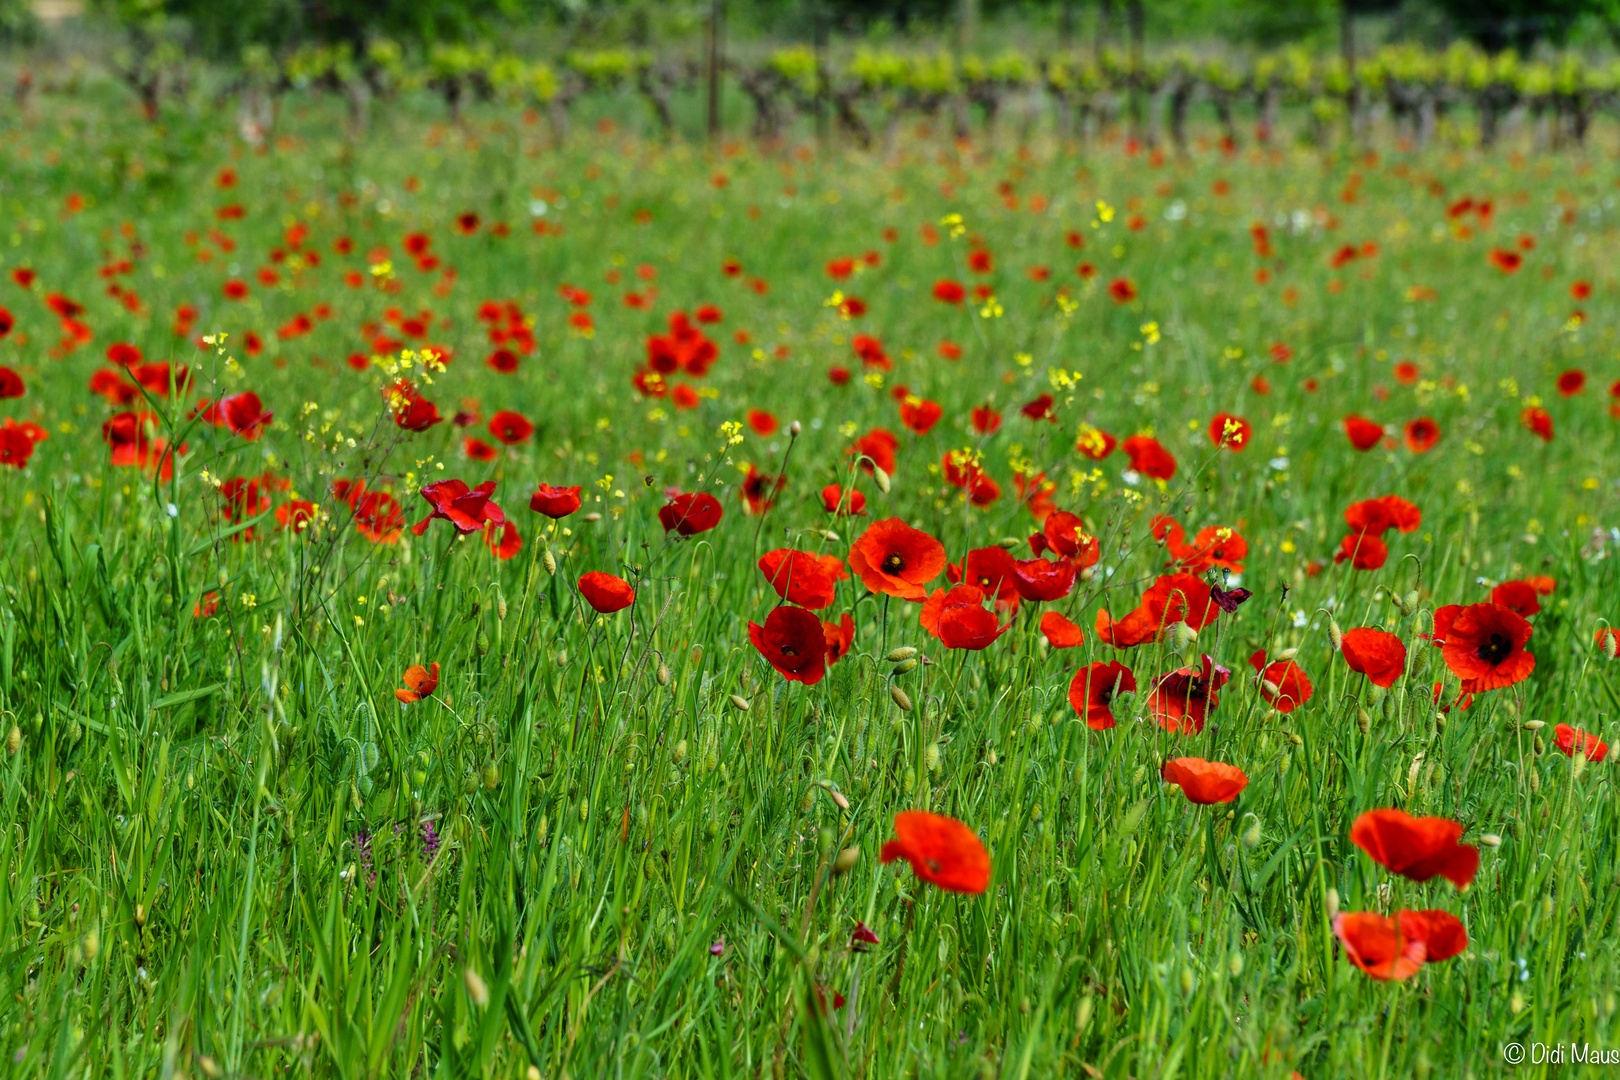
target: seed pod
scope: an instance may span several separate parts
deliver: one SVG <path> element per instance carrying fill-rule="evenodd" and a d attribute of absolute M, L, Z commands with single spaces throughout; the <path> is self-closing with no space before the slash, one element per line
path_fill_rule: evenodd
<path fill-rule="evenodd" d="M 901 688 L 891 683 L 890 688 L 890 693 L 894 703 L 904 711 L 908 712 L 912 710 L 913 706 L 910 699 Z"/>
<path fill-rule="evenodd" d="M 897 663 L 913 658 L 917 655 L 918 651 L 915 647 L 907 646 L 901 646 L 891 650 L 884 658 L 886 662 Z"/>
<path fill-rule="evenodd" d="M 1335 651 L 1341 650 L 1343 642 L 1343 632 L 1336 620 L 1330 616 L 1328 627 L 1330 640 Z"/>
<path fill-rule="evenodd" d="M 914 657 L 903 661 L 893 667 L 892 674 L 897 676 L 905 674 L 917 667 L 919 663 L 918 659 Z"/>
<path fill-rule="evenodd" d="M 851 846 L 841 850 L 834 861 L 833 870 L 835 874 L 843 874 L 853 869 L 858 862 L 861 853 L 859 846 Z"/>
<path fill-rule="evenodd" d="M 873 477 L 876 485 L 883 494 L 887 495 L 891 489 L 891 481 L 887 472 L 881 467 L 874 464 L 873 469 Z"/>
<path fill-rule="evenodd" d="M 736 710 L 747 713 L 751 707 L 749 701 L 745 698 L 735 694 L 732 694 L 727 696 L 730 703 Z"/>
<path fill-rule="evenodd" d="M 480 1009 L 486 1008 L 489 1003 L 489 992 L 486 984 L 479 974 L 468 966 L 464 971 L 464 981 L 469 998 L 476 1007 Z"/>

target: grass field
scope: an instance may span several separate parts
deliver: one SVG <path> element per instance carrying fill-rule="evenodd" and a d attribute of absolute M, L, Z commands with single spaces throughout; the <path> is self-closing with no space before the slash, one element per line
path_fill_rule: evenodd
<path fill-rule="evenodd" d="M 268 153 L 246 151 L 222 113 L 138 121 L 129 107 L 55 98 L 7 115 L 0 236 L 0 390 L 0 727 L 5 727 L 0 1022 L 9 1076 L 1488 1076 L 1539 1042 L 1620 1051 L 1617 808 L 1609 762 L 1556 727 L 1616 740 L 1617 682 L 1599 631 L 1617 616 L 1615 158 L 1200 147 L 1189 161 L 1105 146 L 961 146 L 911 139 L 893 164 L 835 149 L 659 146 L 598 125 L 559 151 L 521 114 L 474 109 L 454 128 L 397 105 L 354 141 L 331 102 L 290 106 Z M 1195 804 L 1162 770 L 1180 757 L 1226 763 L 1247 777 L 1235 801 Z M 1069 699 L 1077 671 L 1122 662 L 1113 728 Z M 491 482 L 509 528 L 474 495 L 412 532 L 442 481 Z M 967 831 L 901 839 L 902 859 L 879 861 L 906 810 L 949 816 Z M 1378 645 L 1384 687 L 1350 666 L 1339 634 L 1366 627 Z M 1361 814 L 1395 808 L 1458 823 L 1362 835 Z M 541 485 L 580 486 L 580 509 L 555 520 L 524 505 Z M 660 508 L 697 491 L 719 500 L 713 529 Z M 1454 915 L 1450 937 L 1413 931 L 1406 909 Z M 796 548 L 777 584 L 803 606 L 783 606 L 759 558 Z M 813 623 L 850 618 L 834 663 Z M 968 591 L 934 594 L 971 550 Z"/>

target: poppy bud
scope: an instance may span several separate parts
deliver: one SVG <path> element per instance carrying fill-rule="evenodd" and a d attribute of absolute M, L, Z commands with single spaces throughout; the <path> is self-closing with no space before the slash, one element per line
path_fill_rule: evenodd
<path fill-rule="evenodd" d="M 1435 728 L 1437 733 L 1443 733 L 1446 725 L 1446 717 L 1444 713 L 1437 713 L 1435 716 Z"/>
<path fill-rule="evenodd" d="M 1620 635 L 1616 635 L 1614 632 L 1604 633 L 1602 640 L 1602 651 L 1607 659 L 1612 660 L 1615 658 L 1617 650 L 1620 646 Z"/>
<path fill-rule="evenodd" d="M 1523 723 L 1522 727 L 1526 730 L 1533 731 L 1538 731 L 1545 726 L 1545 722 L 1540 720 L 1531 720 Z"/>
<path fill-rule="evenodd" d="M 1578 752 L 1573 755 L 1571 762 L 1571 773 L 1572 777 L 1578 779 L 1584 772 L 1589 762 L 1588 757 L 1583 753 Z"/>
<path fill-rule="evenodd" d="M 1267 678 L 1261 681 L 1261 688 L 1268 697 L 1274 698 L 1280 695 L 1280 687 L 1275 683 Z"/>
<path fill-rule="evenodd" d="M 904 711 L 908 712 L 912 710 L 912 702 L 902 689 L 895 685 L 891 684 L 890 689 L 891 697 L 896 705 Z"/>
<path fill-rule="evenodd" d="M 735 694 L 729 695 L 729 701 L 732 706 L 739 711 L 747 713 L 750 708 L 750 704 L 748 700 Z"/>
<path fill-rule="evenodd" d="M 497 615 L 499 620 L 504 621 L 508 613 L 508 606 L 505 597 L 502 596 L 497 599 Z"/>
<path fill-rule="evenodd" d="M 1241 836 L 1241 841 L 1244 847 L 1251 849 L 1257 846 L 1261 839 L 1261 829 L 1258 817 L 1251 815 L 1245 815 L 1250 819 L 1250 824 Z"/>
<path fill-rule="evenodd" d="M 1418 589 L 1411 589 L 1400 598 L 1400 605 L 1403 615 L 1410 616 L 1416 611 L 1421 598 Z"/>
<path fill-rule="evenodd" d="M 678 765 L 683 764 L 688 752 L 688 744 L 686 740 L 682 739 L 677 742 L 673 748 L 671 756 L 674 763 Z"/>
<path fill-rule="evenodd" d="M 134 919 L 137 928 L 144 927 L 146 920 L 146 913 L 144 904 L 135 904 Z"/>
<path fill-rule="evenodd" d="M 1539 770 L 1531 769 L 1528 773 L 1529 786 L 1533 794 L 1539 793 L 1541 784 Z"/>
<path fill-rule="evenodd" d="M 874 464 L 873 469 L 873 477 L 876 485 L 883 494 L 887 495 L 891 489 L 891 481 L 887 472 L 881 467 Z"/>
<path fill-rule="evenodd" d="M 579 815 L 582 822 L 588 819 L 589 804 L 588 800 L 582 798 L 579 805 Z"/>
<path fill-rule="evenodd" d="M 1330 616 L 1328 629 L 1331 642 L 1335 651 L 1341 650 L 1343 642 L 1343 631 L 1334 619 Z"/>
<path fill-rule="evenodd" d="M 19 727 L 13 725 L 8 732 L 5 745 L 8 754 L 14 756 L 19 752 L 21 744 L 21 733 Z"/>
<path fill-rule="evenodd" d="M 858 863 L 860 855 L 860 846 L 851 846 L 840 850 L 834 862 L 833 870 L 835 874 L 841 874 L 849 872 Z"/>
<path fill-rule="evenodd" d="M 919 662 L 915 657 L 904 661 L 895 666 L 892 673 L 895 675 L 902 675 L 912 670 L 918 666 Z"/>
<path fill-rule="evenodd" d="M 583 522 L 592 524 L 602 521 L 602 513 L 593 511 L 582 516 Z"/>
<path fill-rule="evenodd" d="M 1274 658 L 1275 661 L 1290 661 L 1296 658 L 1299 652 L 1298 647 L 1290 647 L 1277 653 Z"/>
<path fill-rule="evenodd" d="M 544 846 L 548 835 L 549 827 L 549 820 L 546 815 L 542 815 L 536 827 L 536 842 L 538 846 Z"/>
<path fill-rule="evenodd" d="M 788 425 L 788 433 L 791 439 L 795 439 L 801 434 L 802 428 L 800 421 L 794 420 Z"/>
<path fill-rule="evenodd" d="M 1365 734 L 1369 732 L 1372 719 L 1370 714 L 1364 709 L 1358 709 L 1357 725 L 1361 733 Z"/>
<path fill-rule="evenodd" d="M 548 574 L 555 574 L 557 569 L 557 562 L 555 557 L 549 549 L 542 554 L 542 562 Z"/>
<path fill-rule="evenodd" d="M 1196 990 L 1196 977 L 1191 967 L 1183 967 L 1180 978 L 1181 986 L 1183 993 L 1190 996 Z"/>
<path fill-rule="evenodd" d="M 488 1006 L 489 1000 L 489 991 L 483 979 L 469 966 L 464 971 L 464 981 L 469 998 L 477 1008 L 482 1009 Z"/>
<path fill-rule="evenodd" d="M 83 952 L 87 962 L 95 959 L 99 951 L 99 934 L 93 926 L 85 936 L 82 943 Z"/>
<path fill-rule="evenodd" d="M 936 741 L 928 745 L 925 750 L 925 763 L 929 772 L 937 772 L 940 766 L 941 754 L 941 747 Z"/>
<path fill-rule="evenodd" d="M 1244 969 L 1244 961 L 1242 955 L 1239 951 L 1234 950 L 1229 957 L 1228 968 L 1230 974 L 1233 979 L 1240 977 Z"/>
<path fill-rule="evenodd" d="M 477 638 L 477 651 L 481 657 L 487 654 L 490 648 L 490 641 L 486 632 L 480 628 Z"/>
<path fill-rule="evenodd" d="M 1502 838 L 1499 834 L 1491 833 L 1481 834 L 1480 843 L 1487 847 L 1494 848 L 1498 847 L 1502 843 Z"/>
<path fill-rule="evenodd" d="M 1516 990 L 1510 997 L 1509 1003 L 1511 1012 L 1516 1015 L 1524 1010 L 1525 1006 L 1525 1000 L 1522 992 Z"/>
<path fill-rule="evenodd" d="M 902 646 L 891 650 L 885 657 L 886 662 L 897 663 L 910 659 L 916 656 L 918 651 L 915 647 L 907 646 Z"/>
<path fill-rule="evenodd" d="M 1077 1033 L 1083 1031 L 1089 1023 L 1094 1007 L 1092 995 L 1088 994 L 1083 996 L 1077 1008 L 1075 1025 Z"/>
<path fill-rule="evenodd" d="M 660 661 L 656 671 L 656 679 L 661 686 L 669 686 L 672 678 L 672 674 L 666 663 Z"/>
<path fill-rule="evenodd" d="M 1185 652 L 1198 638 L 1198 632 L 1184 622 L 1177 622 L 1170 627 L 1170 641 L 1172 649 L 1177 652 Z"/>
<path fill-rule="evenodd" d="M 1293 745 L 1298 746 L 1303 745 L 1303 738 L 1298 734 L 1290 731 L 1289 736 L 1289 740 Z"/>
<path fill-rule="evenodd" d="M 199 1055 L 196 1060 L 200 1069 L 210 1080 L 216 1080 L 221 1074 L 220 1066 L 210 1055 Z"/>
<path fill-rule="evenodd" d="M 217 581 L 221 589 L 227 585 L 229 580 L 228 572 L 223 566 L 219 569 Z"/>
<path fill-rule="evenodd" d="M 1329 887 L 1324 894 L 1324 905 L 1327 916 L 1330 921 L 1340 912 L 1340 898 L 1337 889 Z"/>
<path fill-rule="evenodd" d="M 483 772 L 483 784 L 486 790 L 492 790 L 498 786 L 500 782 L 500 772 L 495 762 L 492 760 L 487 763 Z"/>
<path fill-rule="evenodd" d="M 833 832 L 829 827 L 823 826 L 818 831 L 817 841 L 819 854 L 824 858 L 831 853 L 835 838 Z"/>
<path fill-rule="evenodd" d="M 995 543 L 1004 550 L 1012 550 L 1021 546 L 1022 542 L 1018 538 L 1010 537 L 1003 537 Z"/>
<path fill-rule="evenodd" d="M 565 649 L 558 652 L 556 659 L 556 663 L 559 668 L 567 666 L 568 660 L 568 655 Z"/>

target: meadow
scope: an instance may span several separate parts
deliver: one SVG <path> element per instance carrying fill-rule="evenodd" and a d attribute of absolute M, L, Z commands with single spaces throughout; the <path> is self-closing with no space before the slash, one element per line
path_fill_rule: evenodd
<path fill-rule="evenodd" d="M 295 96 L 260 153 L 217 111 L 172 109 L 148 124 L 128 102 L 58 96 L 7 113 L 0 176 L 0 712 L 5 872 L 0 875 L 0 1035 L 10 1076 L 1487 1076 L 1539 1042 L 1620 1051 L 1615 716 L 1620 393 L 1614 133 L 1598 128 L 1587 151 L 1223 144 L 1204 132 L 1183 156 L 1107 136 L 1084 148 L 1045 137 L 955 142 L 909 124 L 892 157 L 809 140 L 705 147 L 641 139 L 604 114 L 557 146 L 534 112 L 481 104 L 448 124 L 431 101 L 400 100 L 352 135 L 336 102 Z"/>

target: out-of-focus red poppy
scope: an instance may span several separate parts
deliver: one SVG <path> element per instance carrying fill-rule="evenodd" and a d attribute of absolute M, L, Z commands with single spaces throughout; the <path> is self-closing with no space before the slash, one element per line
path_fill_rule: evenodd
<path fill-rule="evenodd" d="M 690 536 L 702 533 L 714 528 L 723 517 L 723 507 L 717 498 L 705 492 L 675 494 L 658 512 L 658 518 L 666 533 L 672 530 L 683 536 Z"/>
<path fill-rule="evenodd" d="M 1170 733 L 1201 733 L 1209 711 L 1218 705 L 1220 689 L 1230 680 L 1230 670 L 1215 663 L 1211 657 L 1204 653 L 1200 667 L 1182 667 L 1160 677 L 1155 684 L 1149 698 L 1149 707 L 1161 726 Z"/>
<path fill-rule="evenodd" d="M 1096 662 L 1080 668 L 1071 681 L 1068 694 L 1068 700 L 1079 716 L 1094 730 L 1106 730 L 1116 726 L 1116 720 L 1111 710 L 1115 697 L 1121 693 L 1134 693 L 1138 687 L 1132 669 L 1116 662 Z"/>
<path fill-rule="evenodd" d="M 1405 672 L 1407 651 L 1404 643 L 1394 634 L 1375 628 L 1356 628 L 1343 632 L 1341 652 L 1350 670 L 1366 675 L 1374 685 L 1389 689 Z"/>
<path fill-rule="evenodd" d="M 405 687 L 394 691 L 396 697 L 401 703 L 410 704 L 430 696 L 434 693 L 439 682 L 440 666 L 439 662 L 434 662 L 428 667 L 413 665 L 407 668 L 402 677 Z"/>
<path fill-rule="evenodd" d="M 1267 662 L 1265 651 L 1260 649 L 1251 655 L 1250 663 L 1256 670 L 1261 696 L 1280 713 L 1288 714 L 1308 701 L 1313 694 L 1314 688 L 1302 668 L 1293 659 Z"/>
<path fill-rule="evenodd" d="M 784 548 L 770 551 L 759 559 L 758 567 L 778 596 L 788 602 L 813 610 L 818 610 L 829 606 L 835 597 L 837 578 L 820 556 L 807 552 Z M 837 557 L 829 556 L 835 563 Z"/>
<path fill-rule="evenodd" d="M 1246 448 L 1252 435 L 1252 428 L 1248 421 L 1232 414 L 1222 412 L 1215 415 L 1211 420 L 1208 431 L 1211 442 L 1217 447 L 1233 451 L 1240 451 Z"/>
<path fill-rule="evenodd" d="M 1334 932 L 1343 946 L 1346 958 L 1370 977 L 1383 981 L 1401 981 L 1414 975 L 1421 967 L 1428 953 L 1424 941 L 1407 937 L 1400 932 L 1397 921 L 1372 912 L 1339 912 L 1333 919 Z"/>
<path fill-rule="evenodd" d="M 276 508 L 275 514 L 278 524 L 278 529 L 300 533 L 316 521 L 317 509 L 313 502 L 294 499 L 282 504 Z"/>
<path fill-rule="evenodd" d="M 471 490 L 463 480 L 451 479 L 426 484 L 419 492 L 432 509 L 428 515 L 412 527 L 413 535 L 422 536 L 433 519 L 448 520 L 462 535 L 478 531 L 488 524 L 500 525 L 506 520 L 503 511 L 490 497 L 496 486 L 496 481 L 487 481 Z"/>
<path fill-rule="evenodd" d="M 1520 422 L 1522 426 L 1544 442 L 1550 442 L 1554 436 L 1554 424 L 1552 416 L 1543 406 L 1527 406 L 1520 412 Z"/>
<path fill-rule="evenodd" d="M 873 522 L 852 545 L 848 561 L 850 568 L 871 591 L 919 602 L 927 597 L 925 586 L 945 569 L 946 557 L 943 545 L 930 535 L 907 525 L 898 517 Z"/>
<path fill-rule="evenodd" d="M 526 442 L 533 435 L 534 425 L 521 414 L 511 410 L 502 410 L 491 417 L 488 429 L 497 440 L 505 444 L 510 445 Z"/>
<path fill-rule="evenodd" d="M 1563 372 L 1558 376 L 1556 384 L 1557 390 L 1560 395 L 1567 398 L 1578 395 L 1584 392 L 1587 381 L 1586 373 L 1579 369 L 1571 369 Z"/>
<path fill-rule="evenodd" d="M 1602 762 L 1608 753 L 1609 746 L 1596 735 L 1572 727 L 1564 723 L 1560 723 L 1555 726 L 1555 744 L 1561 752 L 1572 758 L 1577 754 L 1583 754 L 1590 762 Z"/>
<path fill-rule="evenodd" d="M 756 649 L 784 678 L 809 686 L 819 682 L 825 673 L 826 638 L 822 622 L 812 613 L 802 608 L 783 605 L 771 610 L 763 626 L 749 622 L 749 638 Z"/>
<path fill-rule="evenodd" d="M 10 418 L 0 421 L 0 464 L 22 469 L 27 466 L 36 445 L 46 437 L 44 431 L 35 425 L 26 423 L 20 424 Z"/>
<path fill-rule="evenodd" d="M 578 581 L 579 591 L 589 605 L 598 613 L 611 614 L 628 607 L 634 602 L 635 594 L 628 582 L 614 575 L 599 571 L 585 573 Z"/>
<path fill-rule="evenodd" d="M 1531 582 L 1520 580 L 1503 581 L 1493 588 L 1490 597 L 1491 603 L 1498 605 L 1526 618 L 1536 615 L 1541 609 L 1537 590 Z"/>
<path fill-rule="evenodd" d="M 891 432 L 883 428 L 873 428 L 854 442 L 852 452 L 870 459 L 860 461 L 859 465 L 870 475 L 874 465 L 892 476 L 896 467 L 896 451 L 899 445 L 898 438 Z"/>
<path fill-rule="evenodd" d="M 1335 553 L 1335 564 L 1350 561 L 1354 569 L 1370 571 L 1380 569 L 1387 562 L 1388 548 L 1384 541 L 1377 536 L 1370 533 L 1352 533 L 1342 538 L 1339 551 Z"/>
<path fill-rule="evenodd" d="M 219 427 L 225 427 L 248 441 L 255 441 L 262 435 L 264 428 L 272 423 L 274 414 L 263 411 L 262 401 L 256 393 L 249 391 L 220 399 L 217 403 L 204 402 L 199 407 L 199 413 L 204 420 Z"/>
<path fill-rule="evenodd" d="M 1048 420 L 1055 420 L 1053 409 L 1055 403 L 1052 395 L 1043 393 L 1020 408 L 1020 413 L 1027 418 L 1035 421 Z"/>
<path fill-rule="evenodd" d="M 10 367 L 0 366 L 0 400 L 20 398 L 26 394 L 26 386 L 21 376 Z"/>
<path fill-rule="evenodd" d="M 989 406 L 983 406 L 972 409 L 970 416 L 971 427 L 978 435 L 990 435 L 1000 428 L 1002 420 L 1000 412 Z"/>
<path fill-rule="evenodd" d="M 828 484 L 821 490 L 821 498 L 824 511 L 842 516 L 855 516 L 864 514 L 866 500 L 864 494 L 852 488 L 846 495 L 840 484 Z"/>
<path fill-rule="evenodd" d="M 1355 414 L 1344 417 L 1343 426 L 1353 447 L 1359 451 L 1367 451 L 1377 446 L 1385 434 L 1383 425 Z"/>
<path fill-rule="evenodd" d="M 991 862 L 989 854 L 975 833 L 961 822 L 951 818 L 922 811 L 902 811 L 896 815 L 894 825 L 896 837 L 884 843 L 880 852 L 880 861 L 885 864 L 904 858 L 910 865 L 917 877 L 946 891 L 970 894 L 982 894 L 988 886 L 991 875 Z"/>
<path fill-rule="evenodd" d="M 920 436 L 927 435 L 943 415 L 943 408 L 937 402 L 908 395 L 900 404 L 900 415 L 902 423 L 907 429 Z"/>
<path fill-rule="evenodd" d="M 1145 435 L 1134 435 L 1125 439 L 1121 445 L 1130 460 L 1131 470 L 1153 479 L 1167 481 L 1174 477 L 1177 466 L 1174 456 L 1155 438 Z"/>
<path fill-rule="evenodd" d="M 1393 872 L 1420 883 L 1442 875 L 1459 888 L 1464 888 L 1472 881 L 1479 864 L 1478 848 L 1458 842 L 1463 832 L 1462 824 L 1440 817 L 1416 818 L 1397 808 L 1370 810 L 1356 818 L 1350 829 L 1349 838 L 1376 862 Z"/>
<path fill-rule="evenodd" d="M 825 641 L 826 651 L 825 663 L 830 666 L 846 655 L 852 647 L 855 634 L 855 628 L 851 615 L 845 612 L 837 623 L 826 621 L 821 622 Z"/>
<path fill-rule="evenodd" d="M 1084 630 L 1057 611 L 1046 611 L 1042 615 L 1039 625 L 1040 631 L 1051 647 L 1060 649 L 1073 648 L 1084 644 Z"/>
<path fill-rule="evenodd" d="M 759 436 L 766 437 L 775 433 L 778 429 L 778 422 L 776 417 L 768 411 L 761 409 L 750 409 L 746 415 L 748 426 Z"/>
<path fill-rule="evenodd" d="M 1247 785 L 1248 777 L 1238 767 L 1195 757 L 1179 757 L 1165 761 L 1161 768 L 1161 777 L 1165 782 L 1179 785 L 1190 803 L 1201 805 L 1222 804 L 1233 801 Z"/>
<path fill-rule="evenodd" d="M 1481 603 L 1460 607 L 1444 628 L 1442 655 L 1452 673 L 1462 681 L 1462 692 L 1472 694 L 1513 685 L 1528 677 L 1535 667 L 1535 657 L 1524 649 L 1533 631 L 1531 624 L 1518 614 L 1495 603 Z M 1442 634 L 1440 615 L 1437 611 L 1434 632 L 1437 640 Z"/>
<path fill-rule="evenodd" d="M 1112 280 L 1108 287 L 1108 293 L 1116 304 L 1126 304 L 1137 298 L 1138 290 L 1132 281 L 1126 277 L 1119 277 Z"/>
<path fill-rule="evenodd" d="M 404 527 L 403 508 L 391 494 L 373 491 L 360 493 L 351 503 L 353 520 L 359 532 L 375 543 L 390 544 L 398 542 Z"/>
<path fill-rule="evenodd" d="M 546 484 L 540 484 L 530 500 L 530 509 L 555 520 L 572 515 L 581 508 L 581 489 L 579 485 L 563 487 Z"/>
<path fill-rule="evenodd" d="M 421 433 L 442 422 L 444 418 L 439 414 L 435 404 L 422 396 L 412 382 L 401 378 L 392 384 L 383 392 L 394 422 L 401 429 Z"/>
<path fill-rule="evenodd" d="M 1511 274 L 1515 272 L 1522 266 L 1523 258 L 1519 252 L 1498 247 L 1492 249 L 1489 255 L 1489 260 L 1492 266 L 1505 274 Z"/>
<path fill-rule="evenodd" d="M 786 476 L 773 477 L 760 472 L 754 464 L 750 463 L 739 487 L 739 496 L 743 503 L 745 512 L 753 516 L 763 515 L 772 507 L 786 483 Z"/>
<path fill-rule="evenodd" d="M 1428 452 L 1437 444 L 1441 436 L 1440 428 L 1432 418 L 1422 417 L 1408 422 L 1404 428 L 1403 435 L 1406 446 L 1411 452 L 1420 454 Z"/>
<path fill-rule="evenodd" d="M 499 454 L 494 447 L 479 437 L 468 436 L 464 441 L 464 451 L 470 460 L 481 462 L 495 461 Z"/>
<path fill-rule="evenodd" d="M 960 304 L 964 301 L 966 294 L 964 287 L 956 281 L 942 278 L 933 285 L 932 294 L 935 299 L 941 302 L 954 305 Z"/>
<path fill-rule="evenodd" d="M 1110 456 L 1119 442 L 1114 435 L 1088 424 L 1082 424 L 1075 446 L 1076 450 L 1092 460 L 1102 460 Z"/>
<path fill-rule="evenodd" d="M 511 559 L 521 551 L 522 543 L 521 535 L 515 524 L 508 520 L 499 525 L 489 524 L 484 527 L 484 537 L 486 545 L 496 558 L 503 561 Z"/>

